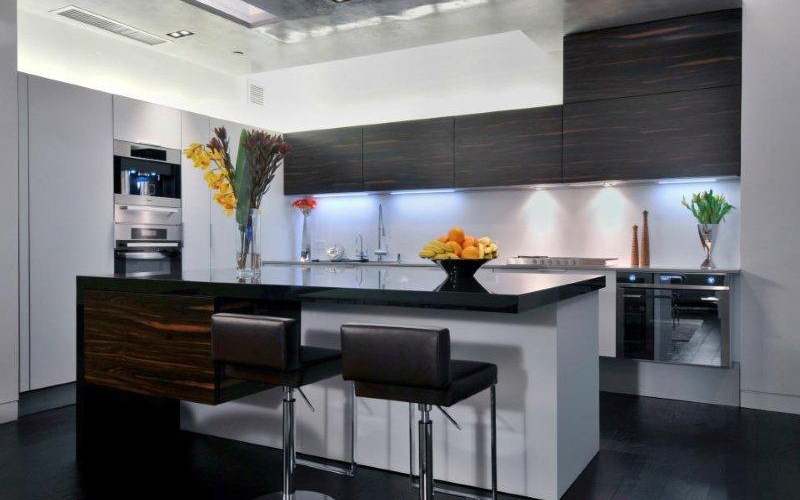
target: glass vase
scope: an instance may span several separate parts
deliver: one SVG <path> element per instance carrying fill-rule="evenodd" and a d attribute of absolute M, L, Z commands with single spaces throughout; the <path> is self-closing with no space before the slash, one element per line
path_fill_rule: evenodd
<path fill-rule="evenodd" d="M 311 257 L 311 242 L 310 233 L 308 227 L 308 219 L 309 213 L 304 211 L 303 216 L 303 222 L 301 239 L 300 256 L 300 262 L 308 262 Z"/>
<path fill-rule="evenodd" d="M 245 221 L 236 223 L 236 277 L 240 279 L 246 279 L 259 278 L 261 273 L 260 230 L 260 215 L 258 210 L 250 210 Z"/>

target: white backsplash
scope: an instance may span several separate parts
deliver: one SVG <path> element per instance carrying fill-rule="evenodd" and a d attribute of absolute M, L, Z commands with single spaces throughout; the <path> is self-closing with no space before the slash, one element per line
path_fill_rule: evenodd
<path fill-rule="evenodd" d="M 740 204 L 740 180 L 698 183 L 621 185 L 612 187 L 566 187 L 538 190 L 501 190 L 331 197 L 318 197 L 318 207 L 310 217 L 310 224 L 313 258 L 326 258 L 319 250 L 334 243 L 346 247 L 348 257 L 354 254 L 356 233 L 362 234 L 372 260 L 377 243 L 377 215 L 379 202 L 383 204 L 390 259 L 400 253 L 403 261 L 419 261 L 417 254 L 423 244 L 456 224 L 475 236 L 490 236 L 500 244 L 502 263 L 508 257 L 518 255 L 538 255 L 590 257 L 618 257 L 620 266 L 629 264 L 632 224 L 642 225 L 642 209 L 650 211 L 651 266 L 700 266 L 702 254 L 693 217 L 680 203 L 682 197 L 708 188 L 725 195 L 738 209 Z M 739 268 L 740 214 L 736 209 L 722 226 L 715 254 L 718 267 Z M 298 256 L 302 217 L 296 213 L 293 255 Z M 295 198 L 285 197 L 287 205 Z"/>

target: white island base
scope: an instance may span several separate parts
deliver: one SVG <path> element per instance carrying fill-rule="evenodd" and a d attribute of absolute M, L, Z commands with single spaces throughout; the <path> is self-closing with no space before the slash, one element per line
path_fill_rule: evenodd
<path fill-rule="evenodd" d="M 432 325 L 450 328 L 453 358 L 490 362 L 498 365 L 497 403 L 499 491 L 506 493 L 547 500 L 560 498 L 599 450 L 598 292 L 594 291 L 518 314 L 397 307 L 343 305 L 328 303 L 304 303 L 302 312 L 303 344 L 339 348 L 339 325 L 350 322 L 409 325 Z M 490 442 L 489 395 L 487 390 L 447 410 L 464 428 L 459 431 L 438 411 L 432 412 L 434 444 L 434 473 L 437 480 L 489 489 L 490 483 Z M 281 391 L 276 389 L 215 407 L 188 403 L 182 405 L 182 429 L 191 431 L 281 448 Z M 313 414 L 298 397 L 297 409 L 297 452 L 333 459 L 348 461 L 350 407 L 347 398 L 348 385 L 339 377 L 303 388 L 317 410 Z M 409 473 L 408 404 L 360 398 L 357 403 L 357 462 L 362 465 L 404 473 Z"/>

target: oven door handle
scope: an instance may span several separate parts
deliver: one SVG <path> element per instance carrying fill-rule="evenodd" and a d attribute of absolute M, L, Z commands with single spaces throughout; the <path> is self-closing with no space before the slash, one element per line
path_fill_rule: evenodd
<path fill-rule="evenodd" d="M 163 253 L 157 251 L 155 252 L 117 252 L 119 256 L 127 260 L 167 260 L 171 258 Z"/>
<path fill-rule="evenodd" d="M 717 286 L 695 285 L 667 285 L 645 284 L 627 284 L 621 283 L 616 286 L 621 289 L 638 289 L 661 290 L 683 290 L 706 291 L 726 291 L 730 290 L 730 286 Z"/>
<path fill-rule="evenodd" d="M 644 298 L 644 295 L 642 294 L 623 294 L 623 298 L 634 298 L 639 299 Z"/>
<path fill-rule="evenodd" d="M 139 205 L 119 205 L 120 210 L 134 211 L 149 212 L 177 213 L 181 210 L 177 208 L 161 207 L 155 207 Z"/>

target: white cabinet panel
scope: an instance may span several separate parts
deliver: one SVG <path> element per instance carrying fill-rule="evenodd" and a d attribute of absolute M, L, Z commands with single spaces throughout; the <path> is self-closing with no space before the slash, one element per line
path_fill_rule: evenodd
<path fill-rule="evenodd" d="M 113 121 L 114 139 L 178 149 L 181 145 L 181 111 L 176 109 L 119 96 L 113 96 Z"/>
<path fill-rule="evenodd" d="M 209 268 L 211 259 L 210 251 L 211 213 L 211 196 L 208 188 L 203 178 L 203 172 L 193 166 L 193 162 L 184 156 L 181 165 L 184 246 L 182 258 L 182 266 L 184 270 Z M 205 145 L 210 136 L 210 118 L 185 111 L 182 114 L 182 150 L 194 141 Z"/>
<path fill-rule="evenodd" d="M 76 355 L 75 334 L 76 274 L 105 274 L 113 272 L 113 196 L 112 99 L 109 94 L 31 76 L 28 87 L 29 99 L 30 300 L 30 388 L 35 389 L 75 381 Z"/>
<path fill-rule="evenodd" d="M 28 89 L 28 75 L 19 72 L 18 77 L 19 126 L 19 184 L 18 188 L 19 198 L 19 295 L 19 391 L 24 392 L 30 390 L 30 355 L 29 351 L 30 331 L 29 289 L 28 228 Z"/>

